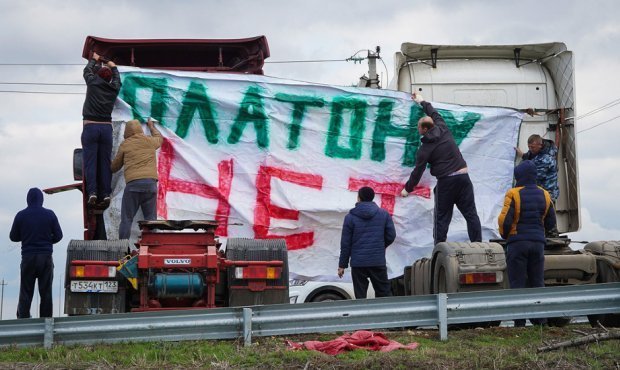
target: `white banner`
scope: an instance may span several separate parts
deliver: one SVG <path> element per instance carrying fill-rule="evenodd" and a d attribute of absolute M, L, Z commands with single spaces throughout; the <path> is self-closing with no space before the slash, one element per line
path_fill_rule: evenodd
<path fill-rule="evenodd" d="M 434 178 L 426 171 L 418 188 L 406 199 L 398 195 L 412 170 L 419 141 L 417 122 L 424 112 L 406 93 L 364 88 L 328 86 L 252 75 L 185 72 L 166 72 L 122 67 L 123 86 L 113 116 L 115 123 L 115 148 L 121 141 L 125 120 L 153 117 L 161 122 L 159 128 L 166 140 L 158 154 L 159 186 L 158 217 L 162 219 L 215 219 L 221 223 L 216 233 L 222 237 L 287 238 L 291 277 L 303 277 L 315 280 L 336 280 L 342 222 L 348 211 L 354 207 L 359 186 L 371 186 L 377 194 L 375 202 L 393 214 L 398 238 L 386 251 L 389 277 L 401 275 L 404 267 L 429 254 L 433 248 L 432 227 Z M 522 114 L 508 109 L 458 106 L 436 103 L 436 107 L 446 120 L 467 162 L 485 239 L 498 237 L 496 222 L 505 192 L 512 184 L 515 147 Z M 113 204 L 106 214 L 109 238 L 117 238 L 121 198 L 124 181 L 120 172 L 114 178 Z M 468 241 L 465 220 L 456 209 L 448 236 L 449 241 Z"/>

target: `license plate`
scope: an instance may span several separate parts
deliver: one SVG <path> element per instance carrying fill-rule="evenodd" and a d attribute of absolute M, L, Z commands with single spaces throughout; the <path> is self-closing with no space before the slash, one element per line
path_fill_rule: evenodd
<path fill-rule="evenodd" d="M 101 293 L 118 293 L 118 281 L 71 281 L 70 288 L 71 292 L 78 292 Z"/>

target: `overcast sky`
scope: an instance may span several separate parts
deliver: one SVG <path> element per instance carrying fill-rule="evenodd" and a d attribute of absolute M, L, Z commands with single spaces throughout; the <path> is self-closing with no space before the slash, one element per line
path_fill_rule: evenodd
<path fill-rule="evenodd" d="M 80 146 L 83 91 L 81 52 L 87 35 L 111 38 L 242 38 L 265 34 L 269 43 L 272 61 L 345 59 L 359 50 L 380 46 L 387 69 L 378 66 L 384 80 L 393 74 L 393 55 L 403 42 L 446 44 L 506 44 L 563 42 L 574 52 L 576 72 L 577 114 L 587 113 L 620 98 L 620 6 L 613 0 L 590 2 L 572 0 L 552 1 L 360 1 L 315 0 L 308 2 L 267 0 L 255 1 L 135 1 L 91 2 L 67 0 L 57 1 L 0 1 L 0 169 L 3 184 L 0 191 L 0 235 L 4 235 L 1 244 L 0 278 L 8 284 L 4 288 L 3 320 L 15 318 L 19 284 L 20 245 L 9 241 L 8 235 L 15 213 L 25 207 L 26 191 L 33 186 L 44 188 L 72 183 L 71 151 Z M 620 236 L 617 189 L 620 183 L 620 104 L 577 122 L 580 179 L 582 230 L 570 236 L 575 240 L 619 240 Z M 266 75 L 332 84 L 351 85 L 366 71 L 367 65 L 348 62 L 326 62 L 322 63 L 266 64 Z M 58 316 L 59 283 L 64 273 L 66 247 L 70 239 L 82 239 L 81 193 L 69 192 L 45 197 L 44 206 L 55 210 L 65 233 L 65 239 L 55 247 L 54 312 Z M 11 91 L 70 92 L 74 95 L 16 93 Z M 38 301 L 35 297 L 31 313 L 38 317 Z M 69 65 L 26 66 L 22 64 L 81 64 Z M 40 83 L 78 84 L 63 86 L 47 86 Z M 39 85 L 18 85 L 10 83 L 35 83 Z"/>

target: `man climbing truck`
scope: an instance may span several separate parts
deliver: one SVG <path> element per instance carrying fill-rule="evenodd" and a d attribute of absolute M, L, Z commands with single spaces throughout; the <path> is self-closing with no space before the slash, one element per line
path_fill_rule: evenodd
<path fill-rule="evenodd" d="M 82 173 L 82 155 L 79 149 L 74 152 L 74 179 L 80 183 L 45 190 L 50 193 L 74 189 L 83 190 L 84 240 L 72 240 L 68 245 L 65 282 L 65 314 L 78 315 L 180 309 L 192 309 L 277 303 L 288 302 L 288 261 L 286 243 L 281 239 L 260 240 L 236 238 L 227 238 L 225 249 L 216 234 L 219 222 L 200 220 L 159 220 L 139 222 L 140 234 L 135 248 L 128 240 L 108 240 L 103 215 L 106 205 L 91 204 Z M 194 71 L 262 74 L 263 60 L 269 56 L 266 38 L 260 37 L 238 40 L 126 40 L 113 40 L 87 37 L 82 57 L 87 58 L 95 54 L 120 65 L 188 71 Z"/>
<path fill-rule="evenodd" d="M 526 148 L 528 138 L 534 133 L 553 142 L 559 150 L 557 156 L 559 195 L 555 204 L 557 215 L 557 228 L 560 233 L 574 232 L 580 228 L 580 207 L 575 128 L 575 97 L 573 67 L 573 55 L 563 43 L 555 43 L 524 45 L 479 46 L 431 45 L 403 43 L 400 51 L 395 54 L 395 77 L 390 88 L 406 92 L 423 94 L 428 101 L 468 105 L 511 108 L 525 112 L 518 136 L 517 147 Z M 429 257 L 418 260 L 404 270 L 404 275 L 397 285 L 400 294 L 412 295 L 508 288 L 504 240 L 492 240 L 484 243 L 465 243 L 449 242 L 437 243 Z M 600 241 L 588 243 L 583 250 L 570 249 L 570 241 L 567 237 L 548 238 L 545 249 L 544 276 L 545 286 L 600 283 L 620 281 L 620 241 Z M 607 326 L 620 326 L 619 315 L 597 315 L 589 318 L 593 325 L 598 321 Z M 549 325 L 567 324 L 571 318 L 552 318 Z M 470 168 L 471 174 L 483 169 Z M 490 142 L 483 145 L 494 145 Z"/>

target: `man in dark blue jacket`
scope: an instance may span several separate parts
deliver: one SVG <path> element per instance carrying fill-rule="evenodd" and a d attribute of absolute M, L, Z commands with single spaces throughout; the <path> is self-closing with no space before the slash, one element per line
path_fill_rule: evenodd
<path fill-rule="evenodd" d="M 113 142 L 111 116 L 115 102 L 121 87 L 120 74 L 114 62 L 108 60 L 105 66 L 100 65 L 101 59 L 97 53 L 93 53 L 92 57 L 84 69 L 83 76 L 87 86 L 86 95 L 83 107 L 83 128 L 81 139 L 83 150 L 83 161 L 86 184 L 86 191 L 89 206 L 101 201 L 106 208 L 110 204 L 111 184 L 111 171 L 110 167 Z"/>
<path fill-rule="evenodd" d="M 376 297 L 384 297 L 391 296 L 391 291 L 387 273 L 385 250 L 395 240 L 396 234 L 394 225 L 390 214 L 373 202 L 375 194 L 373 189 L 369 187 L 363 187 L 358 190 L 358 201 L 355 207 L 345 216 L 341 239 L 341 249 L 339 261 L 338 275 L 341 279 L 350 261 L 351 272 L 355 295 L 357 299 L 366 298 L 369 281 L 372 283 Z"/>
<path fill-rule="evenodd" d="M 446 241 L 449 228 L 455 204 L 466 220 L 469 238 L 471 242 L 480 242 L 482 239 L 481 224 L 476 210 L 473 185 L 469 177 L 467 165 L 451 133 L 444 120 L 429 102 L 424 101 L 421 95 L 414 93 L 412 98 L 421 105 L 427 115 L 419 120 L 418 129 L 422 143 L 417 152 L 415 167 L 401 194 L 404 198 L 411 193 L 419 182 L 428 163 L 431 175 L 436 177 L 437 181 L 434 191 L 435 203 L 433 236 L 435 244 Z"/>
<path fill-rule="evenodd" d="M 39 293 L 41 298 L 40 305 L 40 317 L 52 317 L 53 310 L 52 297 L 53 263 L 52 255 L 53 245 L 61 240 L 63 236 L 58 220 L 54 212 L 43 207 L 43 194 L 39 188 L 31 188 L 27 195 L 27 207 L 19 212 L 15 217 L 10 233 L 10 239 L 14 242 L 22 242 L 21 252 L 22 256 L 21 267 L 21 279 L 19 301 L 17 311 L 17 318 L 30 318 L 30 309 L 34 292 L 35 280 L 38 279 Z"/>
<path fill-rule="evenodd" d="M 537 175 L 536 165 L 531 160 L 525 160 L 518 165 L 514 171 L 516 186 L 508 191 L 505 196 L 504 205 L 498 219 L 500 236 L 508 241 L 506 254 L 509 283 L 511 288 L 544 287 L 544 248 L 546 243 L 545 230 L 550 231 L 556 227 L 556 217 L 550 194 L 542 188 L 536 185 Z M 532 324 L 545 324 L 547 319 L 531 319 Z M 525 326 L 525 319 L 515 320 L 515 326 Z"/>

